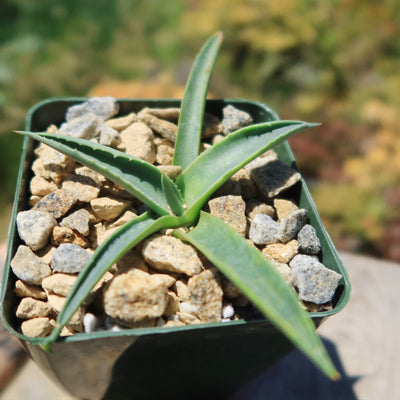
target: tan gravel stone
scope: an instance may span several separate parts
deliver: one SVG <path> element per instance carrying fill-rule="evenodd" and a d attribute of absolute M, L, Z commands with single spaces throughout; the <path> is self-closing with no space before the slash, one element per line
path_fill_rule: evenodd
<path fill-rule="evenodd" d="M 44 196 L 58 189 L 57 185 L 54 182 L 46 180 L 46 179 L 39 176 L 34 176 L 31 180 L 30 184 L 30 188 L 32 195 L 40 196 Z"/>
<path fill-rule="evenodd" d="M 221 287 L 223 291 L 225 297 L 229 299 L 237 298 L 242 295 L 242 291 L 232 282 L 227 278 L 225 276 L 221 275 L 220 284 L 221 282 Z"/>
<path fill-rule="evenodd" d="M 171 179 L 175 179 L 182 171 L 181 167 L 180 166 L 166 165 L 160 165 L 156 167 L 160 170 L 160 171 L 166 175 Z"/>
<path fill-rule="evenodd" d="M 155 273 L 151 275 L 153 276 L 156 276 L 164 280 L 165 283 L 168 288 L 169 288 L 175 284 L 177 279 L 172 276 L 167 274 Z"/>
<path fill-rule="evenodd" d="M 180 273 L 183 273 L 189 276 L 200 273 L 202 269 L 202 264 L 194 248 L 189 245 L 185 244 L 180 240 L 174 237 L 168 236 L 155 235 L 144 241 L 142 249 L 142 255 L 148 264 L 157 270 L 162 271 L 168 271 Z"/>
<path fill-rule="evenodd" d="M 116 264 L 112 267 L 111 272 L 116 274 L 123 273 L 135 268 L 143 271 L 148 273 L 148 267 L 145 261 L 140 253 L 136 249 L 131 249 L 122 257 L 118 260 Z"/>
<path fill-rule="evenodd" d="M 103 197 L 91 200 L 90 204 L 95 214 L 100 218 L 106 221 L 111 221 L 119 217 L 125 210 L 131 206 L 131 202 L 126 200 L 116 198 L 109 196 Z"/>
<path fill-rule="evenodd" d="M 180 108 L 175 107 L 163 108 L 152 108 L 146 107 L 141 110 L 139 114 L 141 115 L 146 114 L 150 114 L 158 118 L 174 122 L 178 121 L 180 114 Z"/>
<path fill-rule="evenodd" d="M 35 255 L 41 259 L 44 262 L 49 265 L 50 265 L 52 256 L 52 254 L 56 248 L 56 247 L 51 244 L 49 244 L 42 249 L 41 249 L 35 252 Z"/>
<path fill-rule="evenodd" d="M 208 203 L 210 209 L 210 213 L 222 219 L 226 223 L 228 224 L 239 233 L 244 236 L 246 232 L 247 222 L 245 215 L 245 209 L 246 205 L 241 196 L 233 196 L 229 195 L 212 199 Z"/>
<path fill-rule="evenodd" d="M 52 310 L 51 306 L 46 302 L 36 299 L 30 297 L 26 297 L 22 299 L 17 308 L 16 313 L 17 318 L 24 319 L 28 319 L 40 317 L 47 317 L 51 314 Z"/>
<path fill-rule="evenodd" d="M 225 138 L 225 135 L 221 134 L 219 134 L 215 135 L 212 139 L 212 145 L 213 145 L 219 142 Z"/>
<path fill-rule="evenodd" d="M 167 165 L 171 165 L 173 160 L 174 150 L 174 144 L 169 141 L 165 139 L 157 138 L 156 138 L 154 142 L 156 146 L 156 161 L 158 164 Z"/>
<path fill-rule="evenodd" d="M 79 176 L 83 176 L 91 178 L 94 181 L 99 185 L 103 185 L 107 182 L 107 178 L 93 170 L 85 166 L 81 166 L 76 168 L 75 169 L 75 174 Z"/>
<path fill-rule="evenodd" d="M 189 301 L 184 301 L 180 303 L 179 310 L 182 313 L 188 313 L 193 315 L 196 316 L 198 315 L 198 307 Z"/>
<path fill-rule="evenodd" d="M 197 306 L 198 310 L 198 317 L 205 322 L 218 322 L 221 320 L 222 304 L 223 292 L 218 282 L 215 278 L 214 273 L 210 270 L 206 270 L 197 275 L 196 275 L 189 279 L 188 286 L 191 293 L 191 297 L 193 304 Z"/>
<path fill-rule="evenodd" d="M 84 202 L 89 202 L 94 199 L 97 198 L 100 192 L 100 188 L 99 184 L 95 182 L 92 178 L 83 175 L 71 174 L 66 178 L 62 184 L 62 189 L 68 190 L 73 197 L 78 200 Z"/>
<path fill-rule="evenodd" d="M 278 221 L 280 221 L 287 217 L 287 216 L 293 212 L 298 210 L 298 206 L 293 202 L 289 200 L 283 199 L 274 199 L 274 205 L 278 219 Z"/>
<path fill-rule="evenodd" d="M 167 327 L 174 327 L 185 326 L 185 322 L 184 324 L 182 321 L 178 321 L 170 320 L 168 321 L 162 326 Z"/>
<path fill-rule="evenodd" d="M 43 278 L 51 274 L 51 270 L 47 263 L 44 262 L 34 254 L 30 248 L 24 245 L 20 245 L 17 250 L 17 251 L 10 264 L 13 271 L 16 276 L 23 281 L 30 284 L 36 285 L 40 285 Z"/>
<path fill-rule="evenodd" d="M 77 279 L 77 276 L 75 275 L 61 273 L 57 273 L 45 278 L 42 282 L 42 286 L 48 293 L 55 294 L 61 296 L 67 296 Z"/>
<path fill-rule="evenodd" d="M 104 308 L 107 315 L 125 324 L 129 324 L 151 318 L 158 318 L 163 314 L 167 304 L 168 290 L 163 279 L 148 274 L 142 271 L 134 269 L 134 270 L 115 276 L 107 288 L 104 292 Z"/>
<path fill-rule="evenodd" d="M 167 317 L 172 315 L 178 312 L 179 310 L 180 301 L 178 297 L 173 291 L 169 291 L 167 295 L 167 304 L 163 314 Z"/>
<path fill-rule="evenodd" d="M 60 337 L 66 337 L 74 335 L 77 332 L 75 332 L 67 327 L 68 326 L 64 326 L 61 331 L 60 333 Z"/>
<path fill-rule="evenodd" d="M 138 121 L 138 117 L 135 113 L 131 113 L 125 116 L 113 118 L 106 121 L 105 122 L 106 125 L 120 132 L 125 129 L 130 125 L 133 123 Z"/>
<path fill-rule="evenodd" d="M 75 161 L 70 158 L 62 153 L 44 144 L 40 144 L 35 151 L 42 163 L 43 167 L 47 170 L 51 172 L 60 173 L 65 173 L 65 171 L 71 171 L 75 165 Z"/>
<path fill-rule="evenodd" d="M 269 260 L 271 263 L 277 270 L 281 275 L 290 285 L 294 285 L 294 278 L 292 270 L 288 264 L 278 262 L 274 260 Z"/>
<path fill-rule="evenodd" d="M 53 326 L 50 319 L 46 317 L 39 317 L 24 321 L 21 325 L 21 329 L 23 334 L 28 337 L 45 337 L 53 330 Z"/>
<path fill-rule="evenodd" d="M 203 322 L 198 318 L 192 314 L 183 312 L 177 312 L 178 317 L 180 321 L 181 321 L 186 325 L 199 324 Z"/>
<path fill-rule="evenodd" d="M 33 208 L 40 200 L 43 197 L 39 196 L 35 196 L 33 195 L 29 197 L 28 203 L 29 207 Z"/>
<path fill-rule="evenodd" d="M 177 125 L 166 120 L 161 119 L 147 113 L 140 113 L 139 118 L 150 128 L 156 133 L 157 133 L 164 138 L 174 143 L 176 139 L 177 131 Z"/>
<path fill-rule="evenodd" d="M 99 144 L 115 148 L 121 143 L 121 138 L 119 132 L 105 124 L 101 124 L 98 139 Z"/>
<path fill-rule="evenodd" d="M 113 229 L 119 227 L 137 217 L 137 215 L 136 210 L 132 209 L 128 210 L 126 210 L 118 219 L 111 223 L 112 224 L 107 225 L 107 229 Z"/>
<path fill-rule="evenodd" d="M 40 286 L 36 285 L 27 284 L 21 280 L 17 280 L 15 283 L 14 292 L 17 297 L 31 297 L 40 300 L 44 300 L 48 297 L 47 296 L 45 292 Z"/>
<path fill-rule="evenodd" d="M 213 114 L 206 112 L 204 114 L 202 132 L 202 138 L 211 138 L 215 136 L 216 135 L 222 134 L 222 124 L 219 118 L 217 117 Z"/>
<path fill-rule="evenodd" d="M 53 217 L 57 219 L 65 215 L 76 203 L 77 199 L 72 196 L 70 192 L 64 189 L 59 189 L 55 191 L 44 197 L 34 206 L 33 210 L 46 212 L 50 213 Z"/>
<path fill-rule="evenodd" d="M 39 158 L 37 158 L 32 164 L 32 170 L 36 176 L 40 177 L 47 180 L 50 179 L 51 179 L 51 171 L 50 171 L 44 167 L 42 160 Z"/>
<path fill-rule="evenodd" d="M 286 243 L 275 243 L 266 245 L 262 250 L 262 254 L 267 258 L 271 258 L 276 261 L 282 263 L 287 264 L 298 252 L 299 246 L 297 240 L 292 240 Z"/>
<path fill-rule="evenodd" d="M 174 289 L 175 289 L 178 296 L 182 301 L 190 301 L 191 297 L 190 291 L 186 283 L 185 284 L 182 280 L 178 280 L 175 282 L 175 286 Z"/>
<path fill-rule="evenodd" d="M 70 319 L 66 325 L 70 330 L 77 332 L 83 332 L 83 320 L 85 312 L 85 308 L 81 306 L 75 312 Z M 48 297 L 48 301 L 54 312 L 57 314 L 61 311 L 66 301 L 66 297 L 55 294 L 50 294 L 49 292 Z"/>
<path fill-rule="evenodd" d="M 258 214 L 265 214 L 271 217 L 273 219 L 275 215 L 275 211 L 273 207 L 267 204 L 255 199 L 251 199 L 246 202 L 246 213 L 252 220 Z"/>
<path fill-rule="evenodd" d="M 129 155 L 142 159 L 150 163 L 154 163 L 156 159 L 155 147 L 154 142 L 154 137 L 153 133 L 150 128 L 141 122 L 135 122 L 121 132 L 121 146 L 125 147 L 125 152 Z"/>
<path fill-rule="evenodd" d="M 81 235 L 77 232 L 70 228 L 66 227 L 59 226 L 55 226 L 52 232 L 51 237 L 51 243 L 56 246 L 65 243 L 70 243 L 75 244 L 83 248 L 90 248 L 91 244 L 88 239 Z"/>

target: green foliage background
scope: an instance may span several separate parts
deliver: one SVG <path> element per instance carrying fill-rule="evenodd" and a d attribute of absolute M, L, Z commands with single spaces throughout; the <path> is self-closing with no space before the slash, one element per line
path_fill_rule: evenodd
<path fill-rule="evenodd" d="M 400 4 L 394 0 L 366 1 L 358 0 L 303 1 L 227 0 L 131 0 L 72 0 L 67 2 L 59 0 L 3 0 L 0 5 L 0 177 L 3 187 L 0 193 L 2 208 L 12 200 L 15 177 L 21 139 L 9 132 L 22 128 L 26 112 L 35 103 L 47 97 L 85 95 L 95 88 L 110 82 L 166 82 L 171 86 L 184 83 L 193 58 L 202 41 L 217 30 L 223 30 L 225 38 L 211 85 L 213 97 L 243 97 L 268 103 L 283 117 L 323 122 L 322 127 L 290 139 L 301 171 L 309 178 L 315 200 L 326 225 L 339 248 L 368 252 L 400 261 L 400 236 L 400 151 L 398 110 L 400 103 Z M 3 223 L 0 229 L 2 239 L 7 234 Z"/>

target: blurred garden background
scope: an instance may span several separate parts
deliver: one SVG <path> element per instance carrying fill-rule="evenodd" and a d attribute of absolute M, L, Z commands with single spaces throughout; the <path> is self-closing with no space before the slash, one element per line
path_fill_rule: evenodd
<path fill-rule="evenodd" d="M 322 122 L 321 127 L 303 133 L 290 140 L 301 171 L 307 178 L 322 219 L 338 248 L 400 261 L 400 91 L 400 3 L 396 0 L 333 0 L 327 1 L 269 0 L 114 0 L 0 0 L 0 240 L 5 240 L 22 140 L 11 131 L 23 128 L 26 111 L 37 102 L 49 97 L 99 95 L 111 95 L 119 97 L 180 97 L 193 58 L 203 41 L 217 30 L 224 31 L 224 41 L 209 90 L 213 97 L 241 97 L 268 103 L 284 118 Z"/>

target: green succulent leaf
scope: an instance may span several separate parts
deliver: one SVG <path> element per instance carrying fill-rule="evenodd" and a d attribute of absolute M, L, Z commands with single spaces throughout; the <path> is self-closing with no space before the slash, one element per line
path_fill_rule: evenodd
<path fill-rule="evenodd" d="M 176 231 L 177 236 L 193 245 L 201 252 L 253 302 L 265 316 L 269 319 L 329 377 L 336 378 L 338 374 L 327 353 L 319 337 L 315 332 L 315 327 L 305 311 L 300 306 L 294 290 L 289 286 L 276 270 L 264 257 L 261 252 L 249 245 L 245 239 L 219 218 L 202 211 L 200 218 L 196 227 L 187 233 Z"/>
<path fill-rule="evenodd" d="M 171 181 L 168 177 L 162 178 L 162 172 L 154 166 L 142 160 L 108 147 L 87 140 L 59 134 L 39 133 L 20 131 L 19 133 L 39 141 L 55 149 L 103 175 L 107 178 L 116 183 L 147 205 L 158 215 L 165 215 L 170 214 L 168 208 L 169 204 L 164 194 L 162 179 Z"/>
<path fill-rule="evenodd" d="M 258 156 L 267 150 L 275 146 L 303 129 L 318 125 L 299 121 L 286 121 L 280 120 L 271 122 L 258 124 L 243 128 L 231 134 L 198 156 L 182 173 L 176 180 L 176 184 L 180 189 L 185 200 L 188 208 L 185 214 L 190 219 L 198 213 L 211 194 L 230 178 L 237 171 Z"/>
<path fill-rule="evenodd" d="M 179 165 L 184 169 L 199 155 L 200 142 L 206 97 L 209 83 L 216 59 L 222 40 L 222 33 L 217 33 L 208 40 L 198 54 L 194 63 L 186 85 L 184 96 L 182 102 L 173 162 L 174 165 Z"/>
<path fill-rule="evenodd" d="M 67 298 L 64 306 L 57 319 L 57 325 L 49 336 L 43 339 L 43 343 L 42 347 L 48 350 L 53 342 L 57 339 L 62 327 L 66 325 L 73 314 L 84 301 L 96 284 L 115 262 L 134 246 L 152 234 L 164 228 L 171 227 L 178 227 L 181 223 L 178 218 L 170 215 L 154 219 L 150 213 L 145 213 L 123 225 L 111 235 L 99 246 L 89 262 L 79 274 L 76 282 L 70 292 Z"/>
<path fill-rule="evenodd" d="M 170 180 L 167 176 L 163 174 L 162 177 L 162 185 L 164 193 L 172 213 L 178 216 L 182 215 L 185 210 L 184 205 L 183 199 L 181 194 L 175 183 Z"/>

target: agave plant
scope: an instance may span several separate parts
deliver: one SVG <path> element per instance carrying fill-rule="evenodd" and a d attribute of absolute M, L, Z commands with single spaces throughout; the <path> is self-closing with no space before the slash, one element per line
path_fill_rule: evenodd
<path fill-rule="evenodd" d="M 49 336 L 30 340 L 47 350 L 58 337 L 62 328 L 68 321 L 106 271 L 133 246 L 162 229 L 186 227 L 190 229 L 175 229 L 174 234 L 182 240 L 190 243 L 204 255 L 247 296 L 249 300 L 327 375 L 335 379 L 338 375 L 320 339 L 316 334 L 312 321 L 301 307 L 294 291 L 257 249 L 248 244 L 246 240 L 220 219 L 201 210 L 211 195 L 237 171 L 255 158 L 303 129 L 313 127 L 317 124 L 295 121 L 275 121 L 248 126 L 230 134 L 200 155 L 200 139 L 208 85 L 222 39 L 222 34 L 217 33 L 206 42 L 197 57 L 188 80 L 181 108 L 173 160 L 173 164 L 181 167 L 181 173 L 173 180 L 149 163 L 111 148 L 85 140 L 59 134 L 20 132 L 59 151 L 110 179 L 147 205 L 149 211 L 126 223 L 107 239 L 96 251 L 89 262 L 81 272 L 65 303 L 63 310 L 59 313 L 56 326 Z"/>

